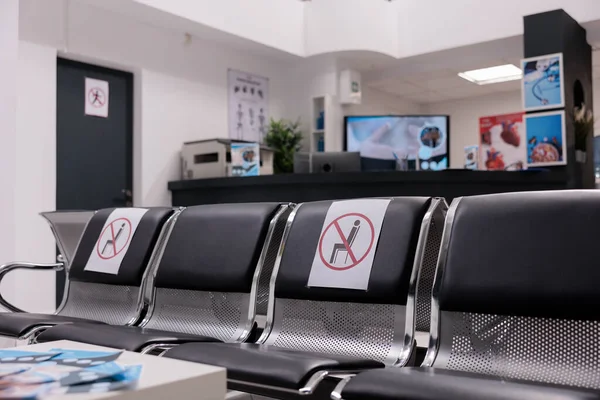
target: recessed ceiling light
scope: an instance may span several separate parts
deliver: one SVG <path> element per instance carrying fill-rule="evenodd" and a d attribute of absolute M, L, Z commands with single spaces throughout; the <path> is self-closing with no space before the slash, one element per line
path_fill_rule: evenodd
<path fill-rule="evenodd" d="M 479 85 L 483 85 L 503 82 L 521 79 L 523 75 L 521 69 L 512 64 L 510 64 L 497 66 L 457 73 L 462 78 Z"/>

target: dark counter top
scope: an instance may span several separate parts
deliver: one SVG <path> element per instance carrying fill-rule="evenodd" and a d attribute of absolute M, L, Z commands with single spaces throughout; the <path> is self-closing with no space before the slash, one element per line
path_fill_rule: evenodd
<path fill-rule="evenodd" d="M 396 171 L 339 173 L 301 174 L 286 174 L 249 177 L 237 177 L 217 178 L 177 181 L 171 181 L 168 185 L 169 190 L 188 190 L 197 188 L 224 187 L 236 187 L 260 185 L 289 185 L 321 183 L 326 184 L 346 184 L 350 183 L 377 182 L 385 183 L 392 182 L 400 183 L 415 182 L 436 182 L 440 183 L 467 182 L 484 182 L 488 183 L 495 182 L 499 183 L 508 182 L 565 182 L 563 174 L 545 171 L 518 171 L 513 172 L 499 171 L 446 170 L 437 172 L 429 171 L 413 171 L 406 172 Z"/>
<path fill-rule="evenodd" d="M 565 170 L 536 170 L 512 172 L 493 171 L 447 170 L 438 172 L 422 171 L 403 172 L 397 171 L 318 174 L 287 174 L 253 177 L 219 178 L 168 182 L 168 187 L 173 197 L 173 205 L 180 206 L 215 203 L 265 201 L 288 201 L 295 202 L 363 197 L 390 196 L 436 196 L 445 197 L 449 202 L 457 196 L 517 191 L 567 189 Z"/>

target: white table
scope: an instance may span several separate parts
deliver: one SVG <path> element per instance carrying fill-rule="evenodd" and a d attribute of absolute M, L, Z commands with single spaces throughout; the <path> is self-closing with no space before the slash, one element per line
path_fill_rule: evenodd
<path fill-rule="evenodd" d="M 43 397 L 47 399 L 89 400 L 96 399 L 107 399 L 130 400 L 134 399 L 155 400 L 185 399 L 222 400 L 226 398 L 226 370 L 223 368 L 160 357 L 124 351 L 116 361 L 121 365 L 143 365 L 141 375 L 135 390 L 119 391 L 102 393 L 72 394 Z M 56 348 L 96 351 L 115 351 L 115 349 L 69 341 L 57 341 L 7 349 L 8 350 L 21 350 L 43 352 Z"/>

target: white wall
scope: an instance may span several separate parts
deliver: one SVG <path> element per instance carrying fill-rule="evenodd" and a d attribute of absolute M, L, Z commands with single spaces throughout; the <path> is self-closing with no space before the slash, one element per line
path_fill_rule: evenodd
<path fill-rule="evenodd" d="M 136 76 L 134 164 L 134 198 L 137 205 L 170 205 L 170 194 L 167 189 L 167 182 L 179 178 L 178 152 L 183 141 L 227 136 L 227 68 L 235 68 L 265 76 L 270 79 L 270 112 L 273 117 L 295 119 L 299 117 L 307 124 L 310 115 L 311 97 L 338 93 L 337 66 L 332 59 L 315 57 L 290 64 L 229 49 L 222 45 L 193 38 L 191 44 L 185 44 L 183 33 L 167 30 L 143 23 L 137 23 L 130 18 L 86 3 L 72 2 L 66 12 L 57 11 L 55 7 L 40 7 L 40 2 L 24 1 L 22 7 L 24 24 L 20 32 L 23 39 L 45 44 L 62 51 L 66 57 L 132 71 Z M 415 112 L 415 105 L 377 91 L 365 89 L 363 105 L 348 107 L 348 113 L 362 113 Z M 39 68 L 54 68 L 54 60 L 46 60 L 44 65 L 39 59 Z M 104 35 L 91 35 L 87 33 L 105 31 Z M 55 171 L 51 168 L 45 172 L 50 177 Z M 46 15 L 53 15 L 50 24 Z"/>
<path fill-rule="evenodd" d="M 461 0 L 446 1 L 436 0 L 403 0 L 396 2 L 400 15 L 399 34 L 401 38 L 399 54 L 400 58 L 489 41 L 507 38 L 523 34 L 523 16 L 562 8 L 574 18 L 581 23 L 600 19 L 600 2 L 596 0 L 508 0 L 501 1 Z M 424 22 L 433 28 L 424 30 Z"/>
<path fill-rule="evenodd" d="M 390 114 L 418 114 L 422 112 L 422 107 L 421 105 L 384 92 L 367 86 L 363 86 L 362 91 L 362 103 L 360 104 L 343 106 L 344 115 L 367 115 Z"/>
<path fill-rule="evenodd" d="M 281 61 L 259 57 L 196 38 L 186 44 L 183 32 L 163 29 L 133 20 L 129 17 L 84 3 L 72 2 L 66 11 L 67 19 L 53 7 L 33 1 L 24 1 L 21 34 L 23 39 L 48 45 L 63 52 L 62 56 L 136 73 L 134 155 L 134 201 L 137 206 L 170 205 L 170 193 L 167 189 L 167 181 L 179 179 L 179 163 L 177 155 L 183 141 L 227 136 L 226 102 L 227 68 L 236 68 L 270 78 L 270 112 L 273 117 L 286 117 L 286 106 L 289 102 L 288 82 L 285 78 L 285 72 L 289 66 Z M 105 32 L 101 35 L 90 35 L 89 32 Z M 49 12 L 54 18 L 49 21 L 46 16 Z M 47 173 L 54 174 L 54 168 Z"/>
<path fill-rule="evenodd" d="M 304 4 L 299 1 L 265 0 L 218 0 L 196 0 L 192 1 L 180 0 L 134 0 L 137 2 L 226 32 L 246 38 L 289 53 L 300 55 L 304 53 Z"/>
<path fill-rule="evenodd" d="M 304 56 L 350 50 L 360 50 L 378 52 L 397 58 L 400 38 L 398 34 L 398 13 L 394 5 L 384 1 L 347 0 L 307 1 L 305 8 L 305 25 L 304 33 L 306 46 Z"/>
<path fill-rule="evenodd" d="M 0 196 L 0 223 L 2 227 L 0 234 L 0 264 L 10 260 L 15 260 L 17 240 L 14 233 L 16 228 L 16 218 L 15 213 L 18 199 L 13 190 L 16 184 L 18 177 L 17 161 L 18 157 L 17 150 L 17 72 L 19 67 L 18 58 L 18 39 L 19 17 L 18 0 L 7 0 L 0 3 L 0 186 L 3 190 Z M 4 283 L 1 289 L 7 296 L 14 294 L 13 285 Z"/>
<path fill-rule="evenodd" d="M 479 118 L 485 116 L 519 112 L 522 108 L 520 91 L 515 92 L 501 92 L 496 94 L 470 98 L 461 100 L 453 100 L 445 102 L 433 103 L 423 107 L 423 112 L 435 114 L 450 114 L 450 168 L 464 168 L 464 146 L 475 145 L 479 143 Z"/>
<path fill-rule="evenodd" d="M 167 189 L 167 181 L 179 179 L 178 154 L 182 141 L 227 136 L 226 101 L 227 68 L 236 68 L 270 77 L 271 115 L 275 117 L 287 116 L 285 107 L 289 90 L 284 74 L 288 66 L 277 61 L 248 54 L 194 38 L 191 44 L 185 44 L 183 33 L 166 30 L 81 3 L 73 2 L 67 13 L 59 7 L 62 1 L 53 2 L 21 1 L 19 62 L 12 74 L 0 74 L 8 78 L 0 92 L 0 109 L 16 120 L 18 135 L 5 135 L 3 130 L 1 166 L 14 163 L 12 169 L 17 175 L 0 173 L 3 187 L 14 188 L 14 197 L 4 195 L 0 200 L 13 208 L 2 221 L 5 232 L 12 232 L 0 246 L 6 246 L 7 251 L 0 251 L 1 262 L 17 258 L 42 262 L 54 262 L 54 245 L 50 231 L 38 212 L 55 209 L 56 168 L 55 164 L 56 114 L 56 51 L 69 58 L 133 72 L 135 76 L 134 195 L 136 205 L 170 205 L 170 193 Z M 35 311 L 53 311 L 55 283 L 52 272 L 32 275 L 16 273 L 3 284 L 2 292 L 19 306 Z M 10 105 L 2 100 L 10 93 L 19 95 L 17 112 L 11 111 Z M 0 23 L 0 43 L 7 38 L 8 24 Z M 0 69 L 7 71 L 11 64 L 3 60 Z M 0 57 L 10 55 L 7 47 Z M 88 32 L 105 32 L 99 36 Z M 11 93 L 11 84 L 18 84 Z"/>
<path fill-rule="evenodd" d="M 142 175 L 140 203 L 146 205 L 171 204 L 170 192 L 166 190 L 167 181 L 180 179 L 179 153 L 183 142 L 209 138 L 228 136 L 226 63 L 218 63 L 203 71 L 201 80 L 187 80 L 144 69 L 141 74 L 142 92 L 141 102 L 143 110 L 141 120 L 141 165 Z M 285 115 L 278 97 L 281 93 L 272 89 L 271 97 L 271 116 L 278 118 Z M 276 90 L 277 78 L 269 87 Z"/>
<path fill-rule="evenodd" d="M 16 244 L 15 259 L 46 263 L 55 262 L 55 245 L 54 238 L 46 221 L 36 213 L 43 211 L 55 210 L 56 186 L 55 174 L 47 173 L 56 169 L 56 49 L 19 41 L 19 68 L 17 78 L 18 97 L 17 108 L 17 175 L 15 195 L 16 199 L 15 217 L 17 222 L 15 232 Z M 8 299 L 18 306 L 26 310 L 40 312 L 53 312 L 55 308 L 55 272 L 18 271 L 8 275 L 8 285 L 18 288 Z"/>
<path fill-rule="evenodd" d="M 388 3 L 382 0 L 325 0 L 302 3 L 296 0 L 199 0 L 195 1 L 177 0 L 134 0 L 140 4 L 144 4 L 186 19 L 276 48 L 285 52 L 303 56 L 348 50 L 361 50 L 379 52 L 397 58 L 402 58 L 489 41 L 509 38 L 523 34 L 523 16 L 562 8 L 578 21 L 583 23 L 600 20 L 600 2 L 596 0 L 515 0 L 496 1 L 470 0 L 405 0 Z"/>

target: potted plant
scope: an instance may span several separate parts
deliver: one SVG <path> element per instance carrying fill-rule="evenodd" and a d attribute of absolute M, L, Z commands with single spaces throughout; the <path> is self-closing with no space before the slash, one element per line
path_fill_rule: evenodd
<path fill-rule="evenodd" d="M 575 138 L 576 162 L 585 163 L 587 159 L 587 137 L 593 134 L 594 124 L 595 122 L 592 110 L 586 109 L 585 103 L 580 106 L 574 108 L 573 118 Z"/>
<path fill-rule="evenodd" d="M 300 129 L 300 121 L 293 122 L 283 119 L 275 120 L 271 118 L 267 134 L 264 141 L 274 152 L 274 171 L 276 174 L 285 173 L 292 173 L 294 164 L 294 154 L 300 150 L 303 135 Z"/>

